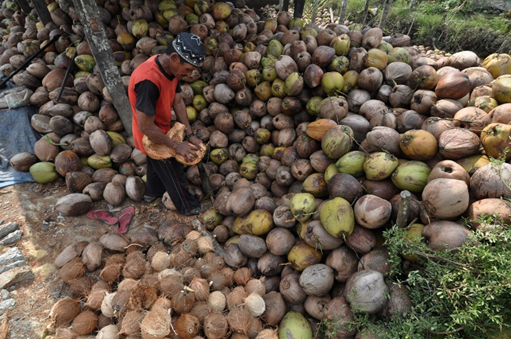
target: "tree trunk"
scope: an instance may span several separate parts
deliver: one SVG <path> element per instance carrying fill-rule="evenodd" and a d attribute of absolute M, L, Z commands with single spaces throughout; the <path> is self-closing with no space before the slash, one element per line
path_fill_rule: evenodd
<path fill-rule="evenodd" d="M 409 6 L 409 11 L 412 11 L 412 7 L 413 8 L 415 4 L 415 0 L 411 0 Z"/>
<path fill-rule="evenodd" d="M 341 13 L 339 19 L 339 24 L 343 24 L 343 23 L 345 19 L 347 5 L 347 1 L 349 0 L 343 0 L 342 6 L 341 9 Z"/>
<path fill-rule="evenodd" d="M 384 8 L 381 19 L 379 24 L 379 28 L 383 30 L 384 27 L 386 22 L 387 17 L 390 11 L 390 8 L 393 2 L 393 0 L 386 0 L 385 3 Z"/>
<path fill-rule="evenodd" d="M 370 0 L 365 0 L 364 13 L 364 15 L 362 23 L 363 27 L 365 25 L 367 20 L 369 8 L 369 4 Z"/>

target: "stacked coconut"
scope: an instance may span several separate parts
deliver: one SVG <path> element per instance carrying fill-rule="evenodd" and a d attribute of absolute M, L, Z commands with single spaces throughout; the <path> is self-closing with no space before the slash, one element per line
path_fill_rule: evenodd
<path fill-rule="evenodd" d="M 50 313 L 51 323 L 47 330 L 55 338 L 75 338 L 79 336 L 90 336 L 97 331 L 96 338 L 139 338 L 200 338 L 201 334 L 208 338 L 274 338 L 276 332 L 270 329 L 264 330 L 263 324 L 277 326 L 286 314 L 286 304 L 274 281 L 254 278 L 252 270 L 246 267 L 236 270 L 226 265 L 224 259 L 213 252 L 212 239 L 192 229 L 189 225 L 170 222 L 159 227 L 158 234 L 151 228 L 140 229 L 129 238 L 116 234 L 108 234 L 93 242 L 77 242 L 66 247 L 56 258 L 55 265 L 60 268 L 58 277 L 69 286 L 70 297 L 63 298 L 54 305 Z"/>
<path fill-rule="evenodd" d="M 377 317 L 389 317 L 406 312 L 410 306 L 405 290 L 383 281 L 389 270 L 387 252 L 382 244 L 380 232 L 398 219 L 403 190 L 412 192 L 408 220 L 410 238 L 419 241 L 423 235 L 434 249 L 458 248 L 473 229 L 489 226 L 480 223 L 481 216 L 496 214 L 495 224 L 510 222 L 511 205 L 500 197 L 511 197 L 509 163 L 490 161 L 490 157 L 509 160 L 511 57 L 505 54 L 488 56 L 481 65 L 477 55 L 467 51 L 449 55 L 418 54 L 418 48 L 408 47 L 409 37 L 400 35 L 384 38 L 381 30 L 332 24 L 319 31 L 284 13 L 261 23 L 252 10 L 233 9 L 224 3 L 187 2 L 184 6 L 168 0 L 158 4 L 134 2 L 100 2 L 101 12 L 113 49 L 122 74 L 126 76 L 149 55 L 160 50 L 178 32 L 188 29 L 202 37 L 208 54 L 200 73 L 193 74 L 181 88 L 195 134 L 212 147 L 207 170 L 215 192 L 215 207 L 203 215 L 203 222 L 224 249 L 221 265 L 209 262 L 217 257 L 200 250 L 198 235 L 187 226 L 171 225 L 173 244 L 170 263 L 162 270 L 173 269 L 181 273 L 184 287 L 169 294 L 157 288 L 156 280 L 133 275 L 126 267 L 131 260 L 152 267 L 156 247 L 146 251 L 149 242 L 130 249 L 134 254 L 120 262 L 109 261 L 107 252 L 96 256 L 91 272 L 102 268 L 102 281 L 116 265 L 108 293 L 127 279 L 138 280 L 137 286 L 153 285 L 157 297 L 166 296 L 168 300 L 196 293 L 199 288 L 186 275 L 187 270 L 212 283 L 208 292 L 222 292 L 225 298 L 244 287 L 245 306 L 222 308 L 233 337 L 254 337 L 247 320 L 261 302 L 236 275 L 249 274 L 265 286 L 263 301 L 267 312 L 276 300 L 286 310 L 263 317 L 266 324 L 279 325 L 284 337 L 311 337 L 316 323 L 325 320 L 327 334 L 336 337 L 352 337 L 360 330 L 348 326 L 354 312 L 373 314 Z M 39 78 L 44 89 L 34 86 L 36 98 L 49 96 L 35 126 L 56 125 L 46 140 L 63 144 L 60 130 L 71 123 L 75 156 L 53 149 L 55 167 L 64 173 L 61 163 L 77 165 L 65 177 L 95 175 L 99 170 L 111 179 L 108 184 L 85 193 L 100 192 L 109 203 L 127 191 L 128 180 L 137 180 L 137 200 L 144 188 L 134 174 L 142 174 L 143 156 L 124 147 L 126 160 L 113 162 L 115 148 L 123 145 L 121 124 L 110 106 L 107 120 L 101 110 L 109 104 L 108 96 L 86 52 L 78 63 L 93 73 L 75 77 L 70 93 L 90 92 L 98 98 L 99 106 L 89 105 L 53 102 L 60 81 L 46 77 L 57 68 L 61 83 L 64 69 L 47 62 L 48 74 Z M 125 312 L 149 312 L 151 305 L 142 308 L 123 292 L 124 302 L 109 319 L 122 320 Z M 71 203 L 61 202 L 62 210 L 85 211 L 91 202 L 80 195 Z M 204 332 L 197 332 L 197 321 L 187 315 L 181 323 L 194 325 L 190 333 L 206 335 L 207 322 L 195 313 Z M 187 177 L 195 187 L 201 184 L 198 168 L 189 167 Z M 75 23 L 63 44 L 69 44 L 80 35 L 80 25 Z M 74 9 L 63 5 L 56 12 L 76 20 Z M 108 161 L 117 164 L 107 172 L 91 167 Z M 78 266 L 89 263 L 87 251 L 80 259 L 68 261 Z M 54 62 L 66 50 L 45 53 Z M 167 327 L 157 334 L 144 333 L 147 338 L 167 336 Z M 177 322 L 187 311 L 180 315 L 174 305 L 172 319 Z M 461 225 L 461 218 L 468 217 L 471 229 Z M 83 148 L 91 148 L 94 154 L 77 154 Z M 53 27 L 40 28 L 50 37 Z M 168 317 L 159 307 L 158 320 Z M 131 168 L 131 174 L 121 173 L 123 166 Z M 9 28 L 22 26 L 11 19 Z M 68 23 L 64 22 L 59 30 L 66 31 Z M 18 58 L 23 53 L 9 49 Z M 23 39 L 20 46 L 32 46 Z M 168 261 L 165 253 L 156 256 Z"/>

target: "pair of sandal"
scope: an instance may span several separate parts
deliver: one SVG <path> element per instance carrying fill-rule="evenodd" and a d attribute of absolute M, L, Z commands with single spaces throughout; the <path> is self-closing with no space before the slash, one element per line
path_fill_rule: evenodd
<path fill-rule="evenodd" d="M 132 219 L 135 213 L 135 210 L 133 206 L 129 206 L 121 211 L 118 217 L 113 216 L 112 213 L 106 210 L 96 209 L 91 210 L 87 213 L 87 217 L 91 219 L 99 220 L 109 225 L 113 225 L 117 224 L 117 233 L 123 234 L 127 232 Z"/>

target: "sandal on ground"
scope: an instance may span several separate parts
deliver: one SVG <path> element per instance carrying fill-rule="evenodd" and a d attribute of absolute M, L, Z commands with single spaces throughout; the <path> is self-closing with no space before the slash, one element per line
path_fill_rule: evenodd
<path fill-rule="evenodd" d="M 114 225 L 118 222 L 118 218 L 113 216 L 109 211 L 97 209 L 92 209 L 87 213 L 87 217 L 91 219 L 94 219 L 99 220 L 109 225 Z"/>
<path fill-rule="evenodd" d="M 130 206 L 122 210 L 120 214 L 119 213 L 117 232 L 121 234 L 123 234 L 127 232 L 130 224 L 135 213 L 135 211 L 134 207 Z"/>

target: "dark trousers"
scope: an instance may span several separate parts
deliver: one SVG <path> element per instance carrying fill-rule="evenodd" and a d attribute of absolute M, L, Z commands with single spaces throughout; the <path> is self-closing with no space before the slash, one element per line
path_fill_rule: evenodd
<path fill-rule="evenodd" d="M 183 165 L 173 158 L 162 160 L 151 159 L 148 155 L 147 160 L 147 172 L 146 195 L 157 197 L 161 196 L 166 192 L 167 192 L 178 211 L 183 214 L 184 213 L 200 206 L 200 203 L 196 196 L 189 192 Z"/>

